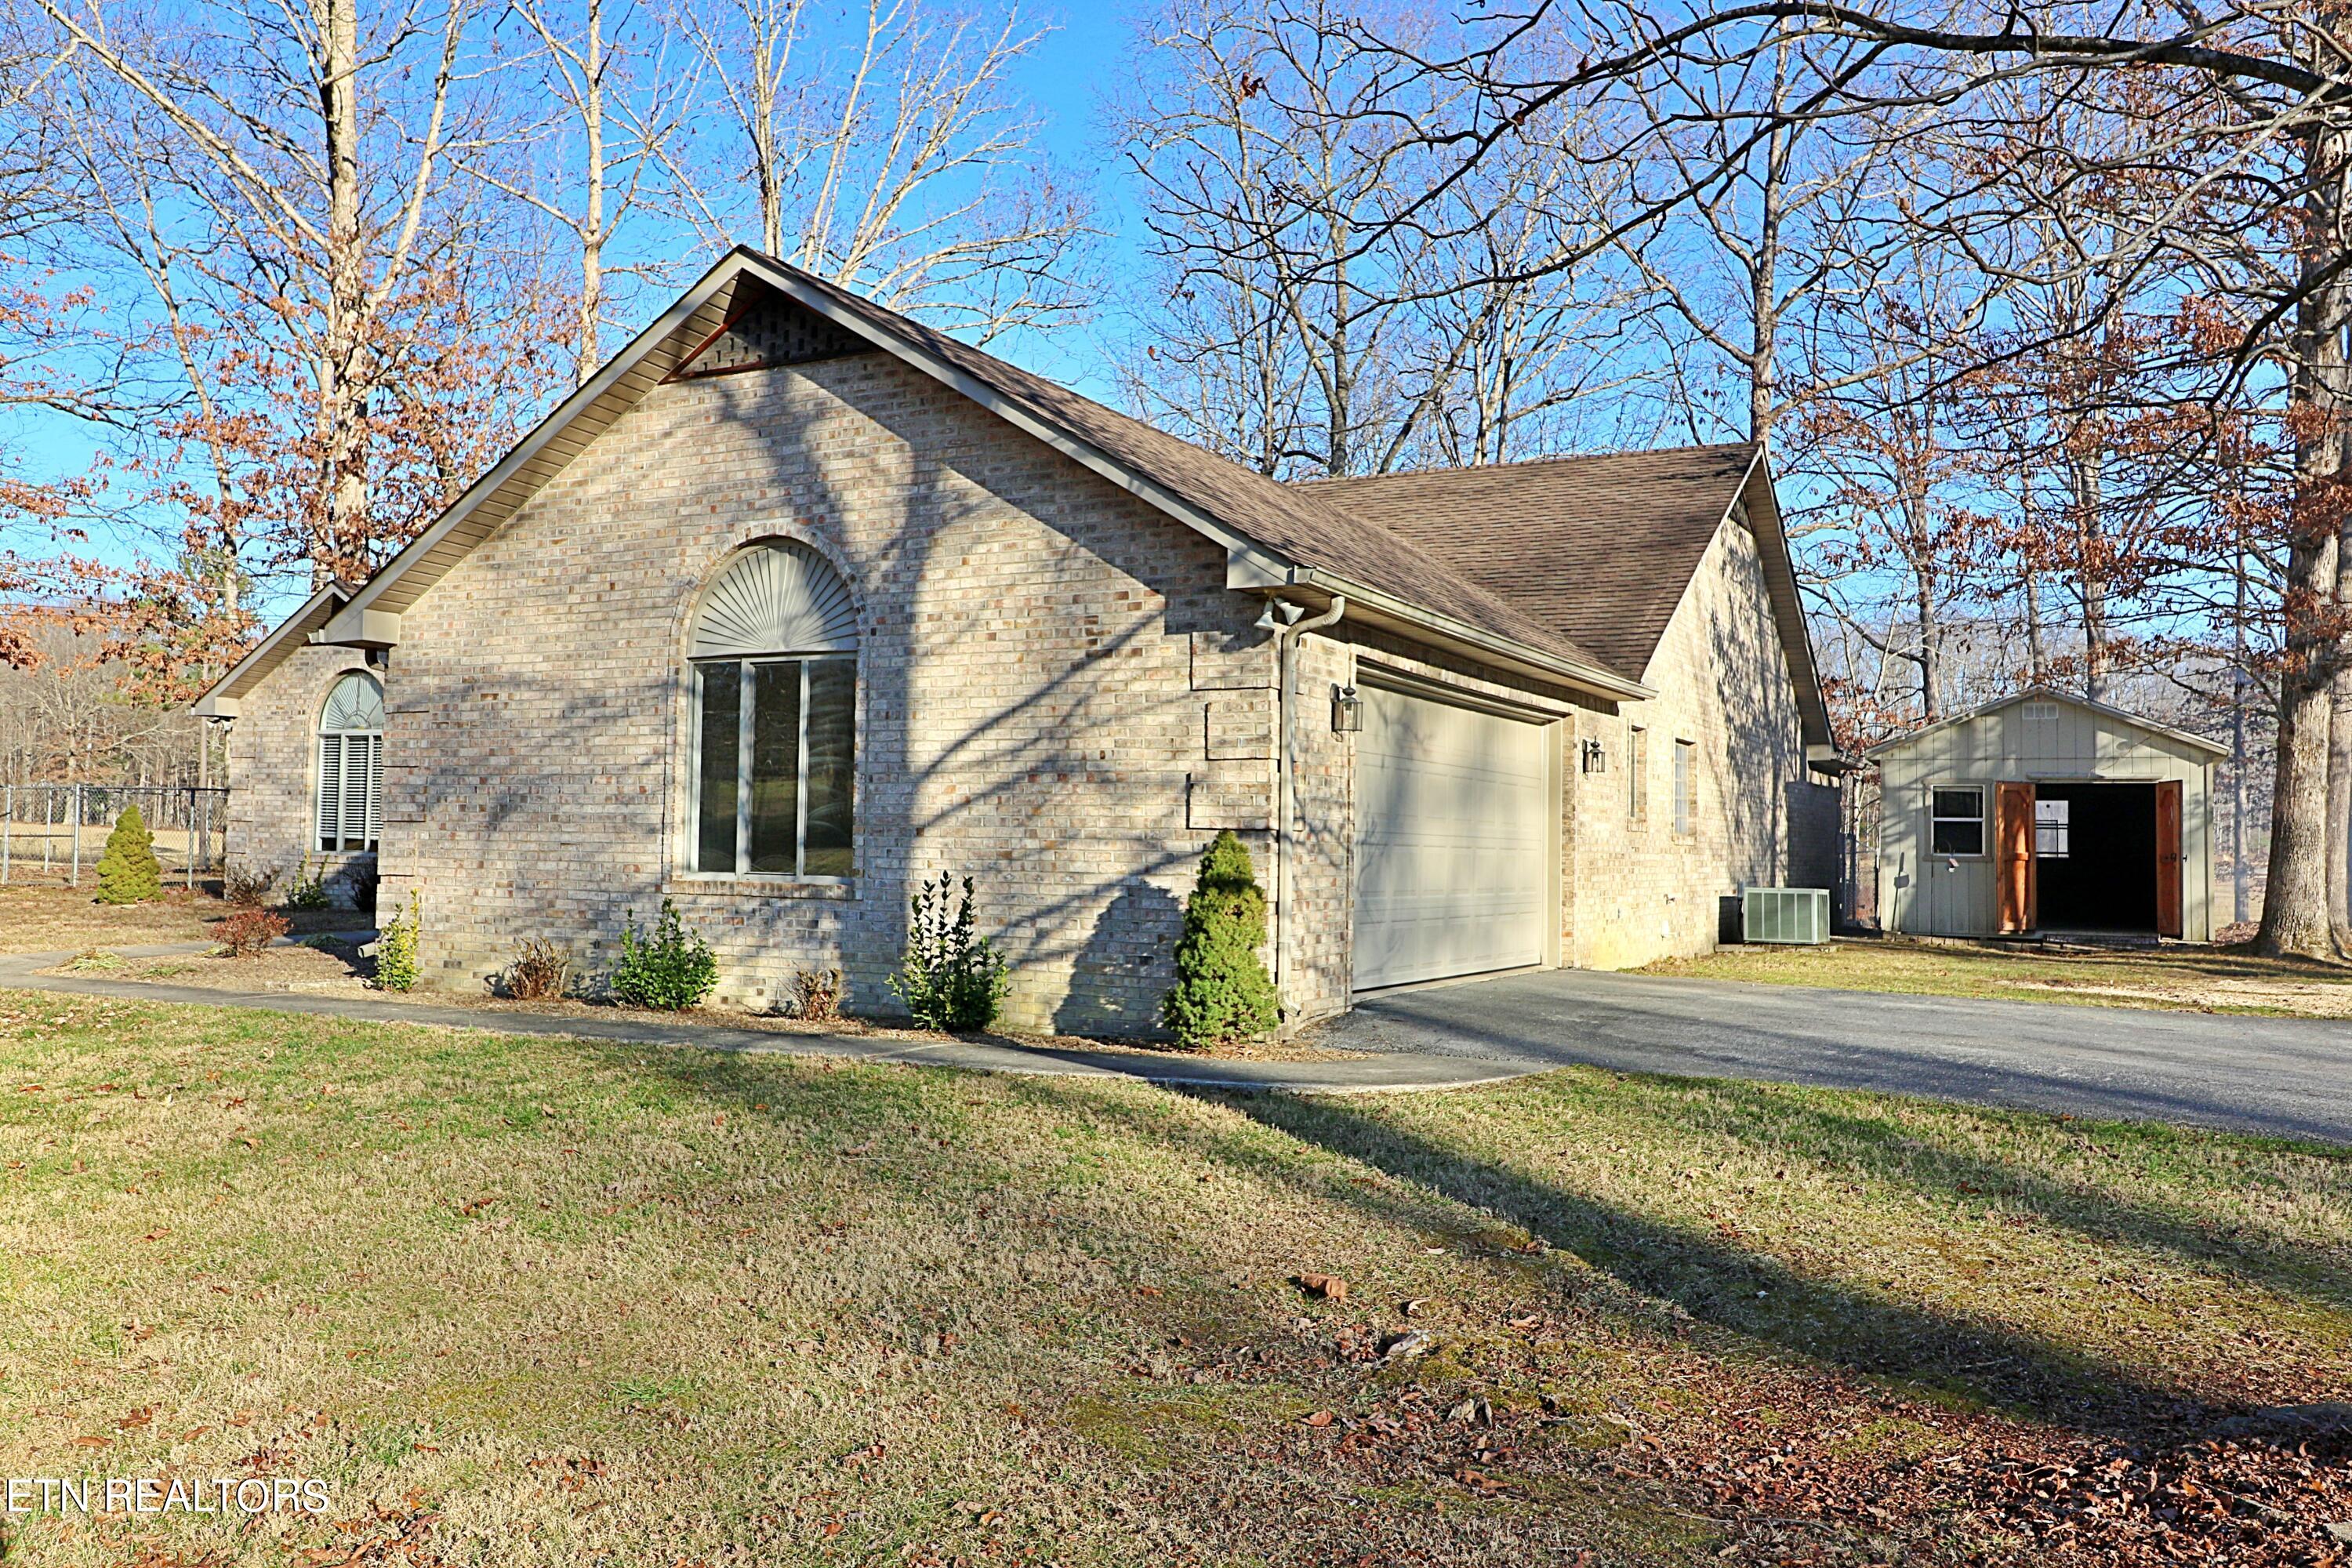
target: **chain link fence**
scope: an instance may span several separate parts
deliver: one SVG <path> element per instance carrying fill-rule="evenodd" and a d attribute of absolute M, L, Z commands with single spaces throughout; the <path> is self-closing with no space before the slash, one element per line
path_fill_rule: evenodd
<path fill-rule="evenodd" d="M 225 867 L 228 790 L 225 787 L 47 784 L 0 784 L 0 883 L 47 882 L 78 886 L 94 875 L 107 838 L 122 810 L 135 804 L 151 833 L 166 878 L 193 889 L 200 877 L 219 875 Z"/>

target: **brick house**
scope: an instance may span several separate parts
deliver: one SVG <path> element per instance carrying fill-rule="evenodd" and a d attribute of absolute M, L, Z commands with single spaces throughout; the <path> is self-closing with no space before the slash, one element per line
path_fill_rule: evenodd
<path fill-rule="evenodd" d="M 722 997 L 769 1005 L 805 969 L 840 965 L 855 1007 L 884 1012 L 914 884 L 940 871 L 977 877 L 984 925 L 1013 966 L 1009 1025 L 1106 1033 L 1150 1031 L 1197 856 L 1217 828 L 1243 834 L 1277 908 L 1269 957 L 1294 1019 L 1334 1014 L 1364 988 L 1533 964 L 1627 965 L 1713 945 L 1720 900 L 1748 885 L 1826 885 L 1834 861 L 1829 735 L 1770 479 L 1752 448 L 1725 446 L 1285 486 L 766 257 L 739 249 L 719 264 L 368 583 L 319 592 L 205 694 L 198 710 L 231 721 L 232 864 L 242 871 L 377 868 L 384 905 L 421 895 L 427 977 L 470 985 L 507 965 L 520 938 L 554 937 L 593 962 L 668 896 L 720 954 Z"/>

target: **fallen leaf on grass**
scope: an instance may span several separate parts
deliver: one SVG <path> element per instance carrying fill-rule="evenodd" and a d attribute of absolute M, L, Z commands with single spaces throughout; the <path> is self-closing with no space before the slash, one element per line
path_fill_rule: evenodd
<path fill-rule="evenodd" d="M 1348 1299 L 1348 1288 L 1344 1279 L 1335 1276 L 1318 1273 L 1302 1273 L 1296 1277 L 1297 1285 L 1309 1295 L 1325 1300 L 1340 1301 Z"/>
<path fill-rule="evenodd" d="M 74 1446 L 83 1447 L 100 1448 L 111 1446 L 112 1439 L 100 1436 L 85 1435 L 78 1436 L 74 1439 Z"/>
<path fill-rule="evenodd" d="M 141 1241 L 151 1243 L 158 1240 L 170 1234 L 169 1227 L 161 1227 L 144 1235 L 141 1237 Z"/>
<path fill-rule="evenodd" d="M 1314 1428 L 1325 1428 L 1332 1425 L 1336 1418 L 1335 1413 L 1328 1410 L 1321 1410 L 1308 1415 L 1303 1419 L 1302 1425 Z"/>

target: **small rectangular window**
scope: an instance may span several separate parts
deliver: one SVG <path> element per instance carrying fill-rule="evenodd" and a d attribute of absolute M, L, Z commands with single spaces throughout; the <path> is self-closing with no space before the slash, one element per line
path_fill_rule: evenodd
<path fill-rule="evenodd" d="M 1647 815 L 1646 768 L 1646 730 L 1640 726 L 1629 726 L 1626 756 L 1627 790 L 1627 808 L 1629 821 L 1637 826 L 1645 823 Z"/>
<path fill-rule="evenodd" d="M 1982 856 L 1985 848 L 1984 791 L 1980 786 L 1935 788 L 1931 792 L 1931 853 L 1947 856 Z"/>
<path fill-rule="evenodd" d="M 732 873 L 737 870 L 737 790 L 740 741 L 741 664 L 735 660 L 699 665 L 697 673 L 700 689 L 697 868 L 702 871 Z"/>
<path fill-rule="evenodd" d="M 2035 854 L 2041 858 L 2064 858 L 2070 857 L 2071 801 L 2062 799 L 2038 799 L 2035 803 Z"/>
<path fill-rule="evenodd" d="M 1690 837 L 1695 833 L 1696 803 L 1696 744 L 1692 742 L 1678 740 L 1675 742 L 1674 762 L 1674 830 L 1677 837 Z"/>

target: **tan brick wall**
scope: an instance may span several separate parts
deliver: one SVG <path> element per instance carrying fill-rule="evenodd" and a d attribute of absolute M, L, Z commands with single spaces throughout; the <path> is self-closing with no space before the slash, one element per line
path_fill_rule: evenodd
<path fill-rule="evenodd" d="M 231 874 L 245 877 L 271 873 L 281 894 L 299 874 L 306 859 L 328 877 L 331 895 L 340 903 L 351 901 L 344 876 L 356 865 L 373 864 L 376 857 L 354 853 L 320 854 L 316 848 L 314 806 L 318 721 L 331 687 L 344 671 L 367 668 L 358 649 L 305 646 L 293 652 L 265 682 L 246 696 L 227 742 L 229 792 L 226 861 Z"/>
<path fill-rule="evenodd" d="M 519 938 L 554 937 L 605 964 L 626 911 L 646 922 L 667 893 L 719 952 L 723 996 L 761 1004 L 785 993 L 799 969 L 841 964 L 855 1009 L 886 1010 L 913 885 L 940 872 L 977 877 L 982 923 L 1013 966 L 1008 1025 L 1125 1032 L 1150 1029 L 1199 853 L 1215 826 L 1248 829 L 1262 863 L 1271 794 L 1265 713 L 1273 662 L 1252 601 L 1224 590 L 1222 550 L 884 355 L 661 386 L 406 613 L 387 684 L 384 896 L 422 889 L 428 975 L 464 987 L 508 963 Z M 854 886 L 716 883 L 686 874 L 687 689 L 683 654 L 698 592 L 734 548 L 769 535 L 803 539 L 834 560 L 860 600 L 858 827 Z M 265 790 L 288 738 L 266 724 L 243 735 L 239 784 Z"/>
<path fill-rule="evenodd" d="M 1794 685 L 1770 611 L 1754 538 L 1743 525 L 1731 524 L 1713 542 L 1645 672 L 1658 698 L 1579 715 L 1575 740 L 1599 739 L 1608 760 L 1604 773 L 1584 773 L 1570 745 L 1568 773 L 1570 846 L 1564 957 L 1580 967 L 1619 968 L 1712 950 L 1717 938 L 1721 899 L 1749 886 L 1781 885 L 1790 867 L 1790 785 L 1805 785 L 1808 775 Z M 1697 806 L 1691 836 L 1674 833 L 1673 755 L 1677 740 L 1696 743 Z M 1628 725 L 1643 725 L 1648 734 L 1647 825 L 1629 821 L 1626 763 Z"/>
<path fill-rule="evenodd" d="M 720 954 L 722 997 L 763 1005 L 788 993 L 798 970 L 840 964 L 856 1010 L 885 1012 L 913 885 L 940 872 L 977 877 L 982 925 L 1013 966 L 1009 1026 L 1111 1033 L 1151 1032 L 1199 853 L 1218 827 L 1242 831 L 1273 897 L 1278 870 L 1269 838 L 1279 734 L 1272 639 L 1250 627 L 1257 601 L 1225 590 L 1221 550 L 893 360 L 869 355 L 659 387 L 409 611 L 387 675 L 383 869 L 386 902 L 422 891 L 428 980 L 467 987 L 508 963 L 520 938 L 554 937 L 601 970 L 628 914 L 645 922 L 668 895 Z M 1300 645 L 1294 722 L 1298 761 L 1287 995 L 1298 1018 L 1343 1010 L 1351 990 L 1354 743 L 1331 731 L 1328 698 L 1369 657 L 1427 679 L 1508 697 L 1555 724 L 1562 784 L 1561 960 L 1612 967 L 1712 945 L 1719 895 L 1784 876 L 1790 838 L 1783 786 L 1804 776 L 1797 713 L 1751 538 L 1729 527 L 1713 548 L 1648 671 L 1662 697 L 1616 713 L 1345 624 Z M 857 862 L 851 886 L 712 881 L 687 874 L 687 641 L 698 593 L 735 548 L 762 536 L 801 539 L 836 563 L 860 601 Z M 362 661 L 350 650 L 303 648 L 247 697 L 232 744 L 234 854 L 246 863 L 295 864 L 308 840 L 310 727 L 335 674 Z M 1652 732 L 1649 826 L 1624 821 L 1623 737 L 1629 717 Z M 1699 743 L 1697 832 L 1672 834 L 1672 742 Z M 1610 771 L 1580 773 L 1576 742 L 1601 739 Z"/>

